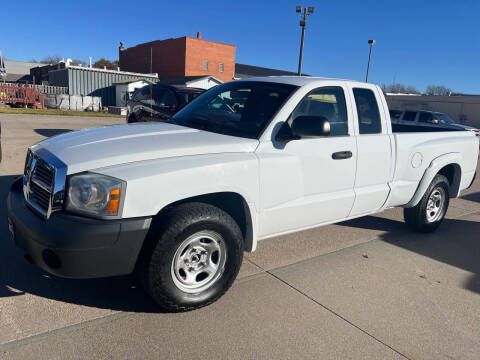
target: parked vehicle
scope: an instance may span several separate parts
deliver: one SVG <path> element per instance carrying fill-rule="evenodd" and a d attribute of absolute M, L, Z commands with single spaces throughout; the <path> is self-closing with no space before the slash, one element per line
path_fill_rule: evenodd
<path fill-rule="evenodd" d="M 392 124 L 396 124 L 418 126 L 444 128 L 448 130 L 452 129 L 462 129 L 471 131 L 480 136 L 480 130 L 473 127 L 456 123 L 446 114 L 442 113 L 422 110 L 390 110 L 390 115 Z"/>
<path fill-rule="evenodd" d="M 342 80 L 307 77 L 265 77 L 228 82 L 210 89 L 165 122 L 112 126 L 77 131 L 45 140 L 28 149 L 24 175 L 12 185 L 8 198 L 8 219 L 15 243 L 26 251 L 28 258 L 45 270 L 60 277 L 89 278 L 122 275 L 137 272 L 147 293 L 163 308 L 172 311 L 186 311 L 210 304 L 226 292 L 236 277 L 245 251 L 254 251 L 260 240 L 379 212 L 392 207 L 404 207 L 404 217 L 408 226 L 417 231 L 430 233 L 439 227 L 448 208 L 450 198 L 456 197 L 473 182 L 477 164 L 479 138 L 464 130 L 417 132 L 392 132 L 387 104 L 380 88 L 372 84 Z"/>
<path fill-rule="evenodd" d="M 205 89 L 172 86 L 164 84 L 155 84 L 151 85 L 147 85 L 137 90 L 127 104 L 127 123 L 153 121 L 163 121 L 169 118 L 184 106 L 206 90 Z"/>

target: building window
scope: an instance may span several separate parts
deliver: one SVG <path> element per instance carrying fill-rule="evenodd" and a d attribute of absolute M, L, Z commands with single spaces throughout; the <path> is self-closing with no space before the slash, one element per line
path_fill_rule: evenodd
<path fill-rule="evenodd" d="M 203 60 L 203 70 L 206 70 L 204 71 L 208 70 L 208 62 L 207 60 Z"/>
<path fill-rule="evenodd" d="M 219 72 L 222 73 L 224 72 L 224 65 L 225 64 L 221 63 L 219 65 Z"/>

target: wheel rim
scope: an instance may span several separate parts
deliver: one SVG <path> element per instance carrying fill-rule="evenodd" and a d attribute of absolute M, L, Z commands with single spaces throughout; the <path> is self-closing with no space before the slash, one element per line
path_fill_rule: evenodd
<path fill-rule="evenodd" d="M 446 198 L 444 189 L 441 187 L 436 187 L 431 193 L 428 199 L 426 209 L 426 218 L 429 223 L 435 222 L 440 219 L 443 215 L 443 211 L 445 203 Z"/>
<path fill-rule="evenodd" d="M 174 284 L 181 290 L 188 293 L 199 293 L 211 287 L 220 277 L 224 271 L 227 253 L 225 242 L 221 235 L 212 231 L 201 231 L 190 236 L 182 242 L 177 249 L 172 262 L 171 273 Z"/>

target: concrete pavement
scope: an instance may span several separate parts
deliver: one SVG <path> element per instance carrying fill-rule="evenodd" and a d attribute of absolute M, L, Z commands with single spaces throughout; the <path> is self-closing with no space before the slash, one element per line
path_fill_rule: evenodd
<path fill-rule="evenodd" d="M 267 240 L 260 243 L 255 253 L 247 254 L 238 279 L 228 293 L 216 303 L 200 310 L 183 314 L 161 314 L 130 277 L 81 281 L 57 279 L 23 261 L 21 251 L 13 247 L 8 238 L 4 206 L 0 206 L 0 359 L 103 358 L 271 358 L 432 359 L 450 358 L 478 359 L 480 355 L 480 185 L 478 178 L 473 187 L 459 198 L 452 201 L 445 221 L 435 234 L 421 235 L 408 231 L 402 222 L 401 209 L 392 209 L 377 215 Z M 118 123 L 124 120 L 37 116 L 0 115 L 3 132 L 4 161 L 0 166 L 0 200 L 3 205 L 8 183 L 22 171 L 26 147 L 61 130 Z"/>

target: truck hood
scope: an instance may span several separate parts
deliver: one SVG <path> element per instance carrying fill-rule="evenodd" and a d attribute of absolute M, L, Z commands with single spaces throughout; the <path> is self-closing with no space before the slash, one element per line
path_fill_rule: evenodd
<path fill-rule="evenodd" d="M 230 136 L 164 123 L 135 123 L 137 124 L 114 125 L 71 132 L 50 138 L 39 143 L 32 147 L 33 152 L 44 149 L 56 156 L 68 166 L 67 174 L 71 174 L 94 169 L 126 163 L 172 157 L 218 153 L 254 152 L 258 144 L 258 140 Z"/>

